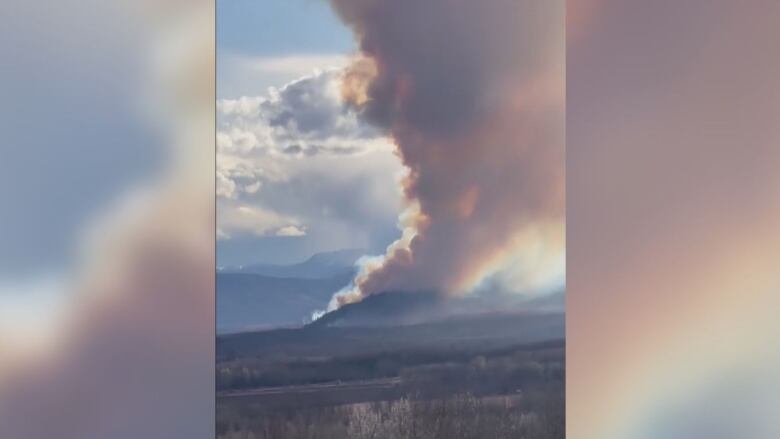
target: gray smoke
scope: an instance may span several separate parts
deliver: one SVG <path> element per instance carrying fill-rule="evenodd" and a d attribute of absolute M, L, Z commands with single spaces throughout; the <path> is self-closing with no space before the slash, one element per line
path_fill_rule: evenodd
<path fill-rule="evenodd" d="M 385 256 L 364 265 L 351 287 L 335 295 L 331 309 L 381 291 L 408 291 L 435 290 L 450 294 L 465 293 L 484 277 L 500 269 L 527 249 L 547 255 L 564 251 L 564 0 L 543 1 L 533 0 L 331 0 L 333 7 L 359 40 L 360 53 L 343 76 L 343 96 L 364 118 L 391 136 L 408 174 L 402 183 L 406 209 L 400 217 L 404 236 L 389 247 Z"/>

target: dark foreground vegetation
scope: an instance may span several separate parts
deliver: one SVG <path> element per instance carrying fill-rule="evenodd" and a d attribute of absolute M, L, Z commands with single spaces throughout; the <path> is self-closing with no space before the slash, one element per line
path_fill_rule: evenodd
<path fill-rule="evenodd" d="M 492 315 L 460 320 L 393 328 L 318 328 L 235 335 L 218 339 L 217 389 L 217 432 L 219 438 L 286 439 L 406 439 L 510 438 L 543 439 L 563 438 L 565 358 L 562 316 Z"/>
<path fill-rule="evenodd" d="M 218 437 L 225 439 L 427 439 L 564 439 L 564 406 L 563 393 L 555 394 L 546 394 L 539 398 L 524 396 L 500 396 L 479 398 L 469 395 L 457 395 L 445 399 L 419 400 L 404 398 L 398 400 L 315 408 L 277 410 L 257 409 L 242 410 L 234 407 L 221 407 L 218 411 Z"/>

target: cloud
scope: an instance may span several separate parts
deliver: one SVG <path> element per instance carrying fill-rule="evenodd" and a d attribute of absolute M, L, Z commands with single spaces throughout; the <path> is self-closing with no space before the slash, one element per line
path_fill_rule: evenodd
<path fill-rule="evenodd" d="M 217 144 L 218 150 L 222 152 L 248 153 L 258 150 L 269 154 L 308 150 L 314 153 L 342 153 L 346 150 L 357 152 L 371 145 L 365 141 L 382 137 L 379 131 L 359 119 L 358 114 L 341 98 L 341 70 L 330 69 L 319 71 L 291 82 L 280 88 L 271 88 L 264 97 L 246 97 L 220 100 L 217 105 L 219 121 Z"/>
<path fill-rule="evenodd" d="M 226 173 L 221 170 L 217 170 L 216 177 L 217 175 L 217 196 L 227 198 L 235 198 L 236 194 L 236 184 Z"/>
<path fill-rule="evenodd" d="M 306 232 L 302 229 L 296 226 L 287 226 L 278 230 L 276 233 L 277 236 L 285 236 L 294 237 L 305 236 Z"/>
<path fill-rule="evenodd" d="M 305 233 L 302 228 L 300 222 L 297 218 L 286 216 L 260 207 L 252 206 L 242 205 L 235 208 L 224 209 L 217 213 L 218 223 L 218 228 L 226 235 L 231 231 L 247 232 L 259 236 L 303 236 Z"/>
<path fill-rule="evenodd" d="M 331 69 L 318 71 L 277 88 L 272 88 L 266 95 L 218 100 L 217 168 L 218 226 L 222 239 L 240 239 L 241 235 L 292 237 L 304 236 L 321 242 L 324 248 L 347 246 L 371 247 L 370 242 L 387 241 L 389 232 L 397 233 L 395 223 L 401 200 L 396 181 L 401 177 L 402 169 L 390 140 L 379 130 L 364 121 L 354 109 L 344 101 L 341 92 L 342 70 Z"/>
<path fill-rule="evenodd" d="M 296 79 L 310 75 L 317 69 L 341 69 L 349 63 L 349 57 L 342 54 L 301 54 L 272 57 L 253 57 L 237 54 L 219 52 L 218 57 L 219 68 L 218 85 L 218 95 L 222 98 L 231 98 L 236 99 L 242 96 L 257 96 L 265 94 L 269 88 L 288 83 Z"/>
<path fill-rule="evenodd" d="M 261 186 L 261 182 L 260 181 L 256 181 L 256 182 L 245 186 L 243 189 L 245 193 L 250 194 L 254 194 L 258 192 Z"/>

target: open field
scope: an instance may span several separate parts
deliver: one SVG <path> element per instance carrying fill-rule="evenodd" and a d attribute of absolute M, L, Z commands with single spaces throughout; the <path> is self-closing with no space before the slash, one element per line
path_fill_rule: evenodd
<path fill-rule="evenodd" d="M 565 378 L 565 347 L 562 315 L 502 315 L 480 316 L 415 325 L 377 328 L 335 328 L 323 327 L 238 334 L 218 338 L 217 388 L 217 419 L 219 436 L 224 439 L 385 439 L 462 439 L 502 438 L 550 439 L 563 437 Z"/>

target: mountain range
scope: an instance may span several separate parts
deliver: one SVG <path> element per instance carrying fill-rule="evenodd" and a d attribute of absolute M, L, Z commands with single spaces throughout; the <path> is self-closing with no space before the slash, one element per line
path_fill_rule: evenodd
<path fill-rule="evenodd" d="M 312 313 L 325 308 L 334 293 L 350 283 L 355 273 L 354 265 L 358 258 L 365 253 L 357 248 L 316 254 L 302 262 L 289 265 L 257 264 L 235 267 L 225 267 L 216 272 L 217 332 L 221 334 L 235 332 L 283 327 L 300 326 L 310 319 Z"/>
<path fill-rule="evenodd" d="M 511 312 L 564 312 L 566 295 L 561 291 L 542 296 L 527 296 L 494 292 L 457 297 L 447 296 L 434 291 L 406 292 L 387 292 L 370 296 L 357 303 L 346 305 L 311 322 L 312 313 L 326 308 L 333 294 L 350 284 L 355 274 L 355 261 L 365 253 L 357 248 L 332 252 L 318 253 L 299 263 L 287 265 L 259 264 L 224 268 L 217 271 L 217 334 L 223 334 L 308 325 L 313 328 L 332 327 L 383 327 L 412 325 L 458 317 Z"/>
<path fill-rule="evenodd" d="M 219 269 L 217 273 L 235 273 L 254 274 L 279 278 L 324 279 L 348 272 L 353 272 L 356 261 L 366 254 L 365 250 L 359 249 L 344 249 L 335 251 L 317 253 L 302 262 L 289 265 L 260 263 L 233 267 L 226 267 Z"/>

